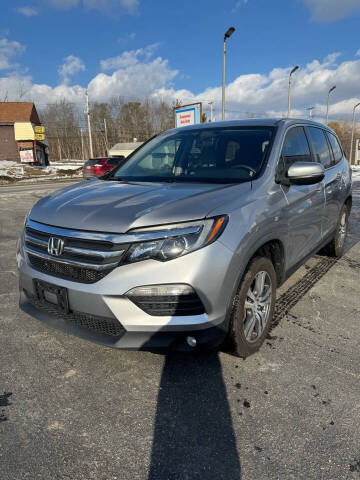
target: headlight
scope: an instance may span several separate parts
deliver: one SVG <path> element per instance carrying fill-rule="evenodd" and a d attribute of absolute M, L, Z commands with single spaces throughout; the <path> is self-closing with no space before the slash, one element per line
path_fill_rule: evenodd
<path fill-rule="evenodd" d="M 128 233 L 145 234 L 150 234 L 157 238 L 151 240 L 133 244 L 129 249 L 122 263 L 132 263 L 144 260 L 151 259 L 162 261 L 167 261 L 178 257 L 199 249 L 215 241 L 222 233 L 229 218 L 225 215 L 199 221 L 148 228 L 144 228 L 133 230 Z"/>

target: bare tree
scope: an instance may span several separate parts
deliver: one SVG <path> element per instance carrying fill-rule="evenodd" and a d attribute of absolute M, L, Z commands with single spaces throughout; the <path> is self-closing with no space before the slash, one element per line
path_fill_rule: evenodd
<path fill-rule="evenodd" d="M 119 142 L 132 142 L 135 138 L 139 141 L 144 141 L 157 133 L 173 127 L 173 107 L 162 100 L 139 100 L 127 102 L 121 97 L 114 97 L 108 102 L 91 103 L 90 108 L 94 156 L 107 156 L 109 148 Z M 64 100 L 51 104 L 49 104 L 39 112 L 43 123 L 46 129 L 46 135 L 49 145 L 50 161 L 65 159 L 76 159 L 89 158 L 88 135 L 86 121 L 83 111 L 79 106 Z M 173 104 L 177 106 L 182 102 L 177 101 Z"/>

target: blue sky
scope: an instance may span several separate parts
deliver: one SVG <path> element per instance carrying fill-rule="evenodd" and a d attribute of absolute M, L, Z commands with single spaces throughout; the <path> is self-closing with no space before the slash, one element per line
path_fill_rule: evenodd
<path fill-rule="evenodd" d="M 9 100 L 16 96 L 15 83 L 20 81 L 25 95 L 43 103 L 57 100 L 62 96 L 73 101 L 81 101 L 86 87 L 94 100 L 106 100 L 110 95 L 139 96 L 160 95 L 169 101 L 180 97 L 187 101 L 201 97 L 219 104 L 219 90 L 221 79 L 221 61 L 223 32 L 232 24 L 237 30 L 228 42 L 227 69 L 229 108 L 239 112 L 280 112 L 285 108 L 286 98 L 279 100 L 290 67 L 297 63 L 301 68 L 294 79 L 294 112 L 299 113 L 311 104 L 316 106 L 320 115 L 324 106 L 324 99 L 332 81 L 339 85 L 333 94 L 334 107 L 334 115 L 345 115 L 351 102 L 358 98 L 353 74 L 360 74 L 359 40 L 360 0 L 196 0 L 170 1 L 118 0 L 38 0 L 3 2 L 0 22 L 0 100 L 6 95 Z"/>

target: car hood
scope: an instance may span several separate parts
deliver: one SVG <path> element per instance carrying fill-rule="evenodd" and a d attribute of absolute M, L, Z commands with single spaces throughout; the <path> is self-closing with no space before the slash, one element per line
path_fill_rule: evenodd
<path fill-rule="evenodd" d="M 124 233 L 133 228 L 200 219 L 205 217 L 222 203 L 226 202 L 227 193 L 235 188 L 249 192 L 250 183 L 233 185 L 177 183 L 149 183 L 145 182 L 133 183 L 94 180 L 81 182 L 57 191 L 41 199 L 32 209 L 30 215 L 31 220 L 55 226 L 66 228 L 114 233 Z"/>

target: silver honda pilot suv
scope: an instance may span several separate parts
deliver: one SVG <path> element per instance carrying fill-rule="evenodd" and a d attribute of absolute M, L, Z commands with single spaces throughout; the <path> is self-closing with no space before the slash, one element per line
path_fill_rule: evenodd
<path fill-rule="evenodd" d="M 343 253 L 351 204 L 351 172 L 338 139 L 333 131 L 321 124 L 305 120 L 283 119 L 267 119 L 209 123 L 169 130 L 152 138 L 132 154 L 124 165 L 101 178 L 75 184 L 44 197 L 28 213 L 18 247 L 17 258 L 20 275 L 20 305 L 25 312 L 58 328 L 109 346 L 152 350 L 162 348 L 189 350 L 223 344 L 235 354 L 245 357 L 259 349 L 271 326 L 277 288 L 306 260 L 325 246 L 328 255 L 339 257 Z"/>

